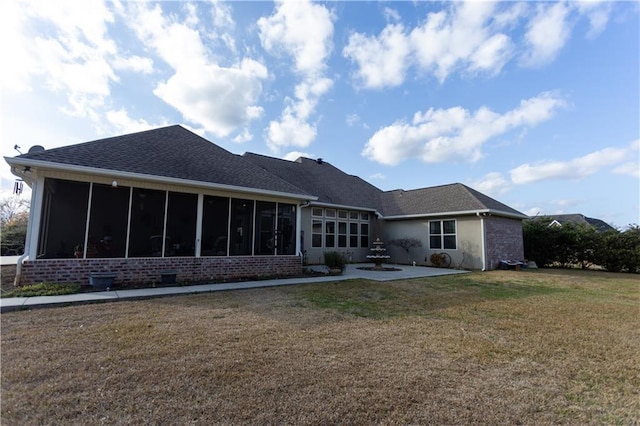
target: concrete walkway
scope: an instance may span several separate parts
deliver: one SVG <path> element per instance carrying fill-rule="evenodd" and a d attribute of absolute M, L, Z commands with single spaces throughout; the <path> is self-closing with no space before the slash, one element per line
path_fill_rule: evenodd
<path fill-rule="evenodd" d="M 245 289 L 290 285 L 319 283 L 340 281 L 359 278 L 377 281 L 388 281 L 464 273 L 468 271 L 417 266 L 395 265 L 382 265 L 399 269 L 399 271 L 370 271 L 357 269 L 361 267 L 369 267 L 373 264 L 349 264 L 342 275 L 330 276 L 301 277 L 280 279 L 225 283 L 206 284 L 202 285 L 150 288 L 81 293 L 67 295 L 5 298 L 0 299 L 0 312 L 33 308 L 60 306 L 76 304 L 152 298 L 165 296 Z"/>

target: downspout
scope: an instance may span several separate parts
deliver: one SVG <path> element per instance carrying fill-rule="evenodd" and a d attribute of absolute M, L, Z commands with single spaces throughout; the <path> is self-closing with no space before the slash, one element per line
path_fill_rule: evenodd
<path fill-rule="evenodd" d="M 41 209 L 41 202 L 37 202 L 38 200 L 42 201 L 42 196 L 37 193 L 40 187 L 38 184 L 38 180 L 37 178 L 26 183 L 30 184 L 32 190 L 27 229 L 25 237 L 25 246 L 23 255 L 19 256 L 16 266 L 16 274 L 14 280 L 14 286 L 19 286 L 20 284 L 22 272 L 22 265 L 23 261 L 28 260 L 31 246 L 31 236 L 33 232 L 34 218 L 36 210 Z"/>
<path fill-rule="evenodd" d="M 485 215 L 478 212 L 477 215 L 480 219 L 481 231 L 481 243 L 482 265 L 482 271 L 486 271 L 486 259 L 485 238 L 485 219 L 484 217 Z"/>

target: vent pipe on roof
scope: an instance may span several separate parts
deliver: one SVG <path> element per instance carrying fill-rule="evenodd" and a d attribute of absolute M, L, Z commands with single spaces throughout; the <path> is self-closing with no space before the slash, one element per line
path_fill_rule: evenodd
<path fill-rule="evenodd" d="M 322 158 L 318 158 L 317 160 L 316 158 L 316 163 L 321 165 L 322 163 L 323 165 L 323 160 Z"/>

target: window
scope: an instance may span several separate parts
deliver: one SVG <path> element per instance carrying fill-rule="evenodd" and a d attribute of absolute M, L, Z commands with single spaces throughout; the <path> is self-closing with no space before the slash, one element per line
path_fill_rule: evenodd
<path fill-rule="evenodd" d="M 256 234 L 255 251 L 255 255 L 275 255 L 276 240 L 275 228 L 276 222 L 276 203 L 272 202 L 256 201 L 256 207 L 255 230 Z"/>
<path fill-rule="evenodd" d="M 325 224 L 325 247 L 330 248 L 335 247 L 336 222 L 332 221 L 326 221 Z"/>
<path fill-rule="evenodd" d="M 347 247 L 347 222 L 338 222 L 338 247 L 344 248 Z"/>
<path fill-rule="evenodd" d="M 324 209 L 315 207 L 313 208 L 312 209 L 312 216 L 317 217 L 322 217 L 323 215 L 323 210 Z"/>
<path fill-rule="evenodd" d="M 229 217 L 229 207 L 230 199 L 226 197 L 208 196 L 204 196 L 203 211 L 202 239 L 201 254 L 204 256 L 226 256 L 228 249 Z"/>
<path fill-rule="evenodd" d="M 312 223 L 312 247 L 322 247 L 323 223 L 321 220 L 313 220 Z"/>
<path fill-rule="evenodd" d="M 330 218 L 335 218 L 336 216 L 336 210 L 334 209 L 325 209 L 325 217 Z"/>
<path fill-rule="evenodd" d="M 358 220 L 359 216 L 359 213 L 355 211 L 351 211 L 350 213 L 349 211 L 349 218 L 352 220 Z"/>
<path fill-rule="evenodd" d="M 165 248 L 165 256 L 195 256 L 195 251 L 196 230 L 197 202 L 198 196 L 194 194 L 174 192 L 169 192 L 167 214 L 166 238 L 167 244 Z"/>
<path fill-rule="evenodd" d="M 89 199 L 90 184 L 86 183 L 46 178 L 45 183 L 45 199 L 42 208 L 42 218 L 38 253 L 44 258 L 60 258 L 83 257 L 86 228 L 87 210 Z M 93 248 L 87 250 L 87 256 L 93 257 Z"/>
<path fill-rule="evenodd" d="M 367 223 L 361 223 L 360 226 L 360 247 L 368 247 L 369 245 L 369 224 Z"/>
<path fill-rule="evenodd" d="M 429 240 L 431 249 L 449 249 L 456 250 L 456 224 L 455 220 L 445 220 L 441 221 L 429 221 Z"/>
<path fill-rule="evenodd" d="M 254 201 L 245 199 L 231 199 L 231 212 L 230 255 L 251 255 L 253 246 L 253 231 Z"/>
<path fill-rule="evenodd" d="M 129 247 L 129 257 L 147 257 L 152 256 L 159 257 L 163 256 L 162 248 L 168 249 L 167 242 L 163 243 L 165 211 L 166 191 L 137 188 L 133 188 L 132 198 Z"/>
<path fill-rule="evenodd" d="M 296 247 L 296 205 L 290 204 L 278 203 L 277 236 L 277 255 L 294 255 Z"/>
<path fill-rule="evenodd" d="M 118 257 L 125 257 L 127 233 L 130 188 L 122 186 L 114 188 L 110 185 L 102 184 L 93 184 L 89 229 L 89 237 L 96 249 L 87 251 L 87 257 L 101 257 L 105 258 Z"/>
<path fill-rule="evenodd" d="M 354 222 L 350 222 L 349 225 L 349 247 L 353 248 L 357 248 L 358 246 L 358 241 L 359 237 L 358 230 L 358 223 Z"/>
<path fill-rule="evenodd" d="M 348 215 L 348 212 L 344 210 L 339 210 L 338 213 L 338 218 L 343 219 L 347 219 Z"/>

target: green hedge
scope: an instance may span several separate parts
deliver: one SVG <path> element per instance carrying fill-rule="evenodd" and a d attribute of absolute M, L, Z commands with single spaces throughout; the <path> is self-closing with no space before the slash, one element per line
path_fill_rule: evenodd
<path fill-rule="evenodd" d="M 525 258 L 533 260 L 541 267 L 559 266 L 564 267 L 572 267 L 579 266 L 584 269 L 596 265 L 602 267 L 611 272 L 619 272 L 623 271 L 634 273 L 640 272 L 640 227 L 633 225 L 623 232 L 616 230 L 604 232 L 599 232 L 589 225 L 566 223 L 561 226 L 550 226 L 551 219 L 534 219 L 523 222 L 524 250 Z"/>

